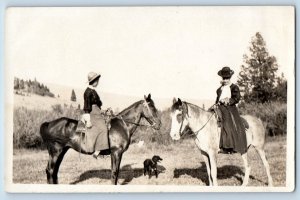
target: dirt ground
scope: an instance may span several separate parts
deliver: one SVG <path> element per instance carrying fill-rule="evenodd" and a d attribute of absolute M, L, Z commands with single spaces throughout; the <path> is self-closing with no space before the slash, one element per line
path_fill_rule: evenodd
<path fill-rule="evenodd" d="M 173 144 L 166 146 L 155 144 L 146 144 L 141 147 L 133 143 L 124 154 L 121 164 L 121 172 L 119 178 L 119 184 L 144 185 L 199 185 L 203 186 L 208 185 L 208 177 L 205 164 L 203 159 L 193 140 L 188 140 L 180 142 L 174 142 Z M 110 167 L 110 157 L 107 158 L 95 159 L 91 156 L 77 153 L 73 150 L 69 150 L 65 156 L 60 168 L 58 176 L 60 184 L 110 184 L 110 176 L 111 172 Z M 45 169 L 48 159 L 48 155 L 47 151 L 28 150 L 15 150 L 13 158 L 13 183 L 47 184 Z M 266 155 L 270 165 L 271 174 L 274 182 L 274 186 L 285 186 L 286 182 L 286 137 L 268 138 L 265 148 L 266 150 Z M 228 186 L 241 185 L 244 174 L 243 162 L 241 156 L 237 154 L 230 155 L 218 154 L 218 184 L 222 186 Z M 252 168 L 250 175 L 249 186 L 266 186 L 267 182 L 267 176 L 262 163 L 256 151 L 251 147 L 248 154 L 249 163 Z M 158 155 L 164 159 L 158 166 L 160 172 L 157 179 L 153 176 L 149 180 L 148 176 L 143 176 L 143 160 L 150 158 L 154 155 Z"/>

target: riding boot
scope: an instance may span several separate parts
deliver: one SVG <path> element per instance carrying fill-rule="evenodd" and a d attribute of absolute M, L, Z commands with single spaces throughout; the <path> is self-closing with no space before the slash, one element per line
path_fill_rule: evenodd
<path fill-rule="evenodd" d="M 96 160 L 97 158 L 100 154 L 100 151 L 95 151 L 92 155 Z"/>
<path fill-rule="evenodd" d="M 237 152 L 232 149 L 234 148 L 221 148 L 218 152 L 218 154 L 232 154 Z"/>

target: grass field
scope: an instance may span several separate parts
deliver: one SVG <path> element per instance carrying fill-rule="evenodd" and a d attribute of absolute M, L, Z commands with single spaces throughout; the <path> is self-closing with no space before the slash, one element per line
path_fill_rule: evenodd
<path fill-rule="evenodd" d="M 202 157 L 193 140 L 188 140 L 180 142 L 175 142 L 170 145 L 166 146 L 155 144 L 146 144 L 140 148 L 136 144 L 132 144 L 124 155 L 122 160 L 119 184 L 174 185 L 201 185 L 203 186 L 208 184 L 208 178 L 205 165 Z M 110 158 L 96 160 L 90 156 L 77 153 L 70 149 L 62 162 L 58 176 L 60 184 L 110 184 Z M 48 159 L 48 155 L 47 151 L 33 150 L 15 150 L 13 158 L 13 183 L 19 183 L 46 184 L 46 177 L 45 170 Z M 286 137 L 275 137 L 273 138 L 268 138 L 265 148 L 268 161 L 269 161 L 271 173 L 274 182 L 274 186 L 285 186 L 286 180 Z M 241 185 L 242 179 L 244 175 L 244 170 L 241 156 L 237 154 L 230 155 L 218 154 L 218 183 L 222 186 L 228 186 Z M 266 186 L 267 182 L 267 176 L 262 163 L 256 151 L 251 147 L 249 150 L 249 163 L 252 168 L 249 184 L 251 186 Z M 153 177 L 150 179 L 143 176 L 143 161 L 147 158 L 151 158 L 154 154 L 158 155 L 164 159 L 159 166 L 160 173 L 157 179 Z"/>

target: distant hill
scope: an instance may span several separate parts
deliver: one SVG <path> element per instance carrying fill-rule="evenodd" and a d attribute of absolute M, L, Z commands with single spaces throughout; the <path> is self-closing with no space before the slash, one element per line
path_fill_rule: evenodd
<path fill-rule="evenodd" d="M 49 89 L 53 93 L 54 97 L 35 95 L 24 95 L 26 96 L 15 95 L 14 100 L 16 107 L 24 106 L 30 109 L 45 109 L 47 110 L 52 108 L 52 106 L 58 104 L 72 106 L 77 108 L 79 103 L 81 109 L 83 106 L 83 94 L 86 88 L 74 88 L 69 86 L 65 86 L 49 83 L 45 83 Z M 103 102 L 103 109 L 111 107 L 116 113 L 124 109 L 129 106 L 135 102 L 143 99 L 144 94 L 141 94 L 141 96 L 135 96 L 116 94 L 106 92 L 102 92 L 98 89 L 100 97 Z M 172 105 L 173 97 L 167 98 L 160 98 L 153 96 L 152 97 L 156 105 L 157 109 L 162 110 L 169 108 Z M 187 99 L 180 97 L 183 101 L 187 101 L 196 105 L 207 108 L 213 104 L 213 100 L 207 100 Z M 76 102 L 71 101 L 72 90 L 74 90 L 76 97 Z"/>
<path fill-rule="evenodd" d="M 116 110 L 121 111 L 135 102 L 140 100 L 143 99 L 144 94 L 141 94 L 141 96 L 134 96 L 118 94 L 103 92 L 99 89 L 98 91 L 101 99 L 103 102 L 103 108 L 107 108 L 110 107 L 114 109 L 112 110 Z M 86 88 L 74 88 L 67 86 L 63 86 L 55 84 L 47 83 L 47 84 L 51 90 L 55 95 L 56 97 L 59 93 L 60 99 L 66 100 L 70 100 L 72 89 L 74 89 L 76 96 L 77 100 L 76 102 L 80 104 L 82 107 L 83 103 L 83 96 L 85 89 Z M 161 98 L 153 96 L 154 97 L 152 97 L 155 102 L 157 108 L 161 110 L 168 108 L 172 105 L 173 97 L 167 98 Z M 213 100 L 187 99 L 180 97 L 183 100 L 197 105 L 203 107 L 207 108 L 211 106 L 214 102 Z"/>

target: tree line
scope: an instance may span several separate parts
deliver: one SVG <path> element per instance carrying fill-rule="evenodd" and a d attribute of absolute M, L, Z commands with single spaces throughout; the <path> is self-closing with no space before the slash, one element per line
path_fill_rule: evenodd
<path fill-rule="evenodd" d="M 39 82 L 35 79 L 33 80 L 35 81 L 29 80 L 31 79 L 27 80 L 20 79 L 16 77 L 14 79 L 14 91 L 15 89 L 16 93 L 21 92 L 26 92 L 31 94 L 35 94 L 39 95 L 44 96 L 54 97 L 54 95 L 47 86 Z"/>

